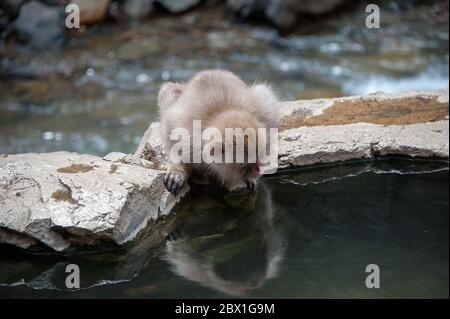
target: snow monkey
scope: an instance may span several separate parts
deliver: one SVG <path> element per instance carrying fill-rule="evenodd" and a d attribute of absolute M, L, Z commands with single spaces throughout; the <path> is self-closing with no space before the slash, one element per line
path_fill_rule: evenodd
<path fill-rule="evenodd" d="M 220 70 L 206 70 L 198 73 L 190 80 L 181 84 L 168 82 L 162 85 L 158 97 L 158 104 L 161 120 L 161 135 L 168 161 L 168 168 L 164 181 L 166 188 L 172 193 L 176 195 L 183 185 L 194 172 L 213 177 L 229 190 L 241 184 L 246 184 L 250 191 L 256 191 L 260 174 L 262 156 L 258 150 L 264 147 L 264 151 L 270 152 L 266 145 L 269 141 L 269 129 L 277 127 L 277 99 L 272 89 L 264 84 L 258 84 L 248 85 L 231 72 Z M 179 138 L 188 142 L 188 149 L 181 148 L 185 151 L 183 161 L 179 159 L 180 152 L 175 150 L 180 144 Z M 238 161 L 238 146 L 243 146 L 244 154 Z M 216 161 L 205 160 L 205 154 L 215 156 Z M 231 138 L 226 137 L 230 130 L 235 133 Z M 256 150 L 254 158 L 250 154 L 250 150 Z M 219 137 L 210 132 L 219 132 Z M 205 139 L 209 147 L 206 151 Z M 227 155 L 231 149 L 231 158 Z M 200 145 L 196 142 L 200 137 Z M 265 140 L 260 136 L 266 135 Z M 256 132 L 253 136 L 250 131 Z"/>

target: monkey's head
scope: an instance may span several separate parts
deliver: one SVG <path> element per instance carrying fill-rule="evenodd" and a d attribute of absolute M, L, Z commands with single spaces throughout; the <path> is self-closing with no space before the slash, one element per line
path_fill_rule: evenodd
<path fill-rule="evenodd" d="M 221 163 L 214 162 L 210 164 L 208 168 L 210 172 L 217 176 L 224 186 L 231 188 L 236 185 L 246 181 L 259 178 L 261 162 L 258 153 L 258 145 L 260 129 L 267 129 L 266 125 L 254 116 L 245 111 L 237 110 L 230 110 L 219 115 L 211 126 L 218 129 L 222 135 L 222 140 L 216 148 L 222 150 L 221 159 Z M 268 141 L 268 136 L 266 142 Z"/>

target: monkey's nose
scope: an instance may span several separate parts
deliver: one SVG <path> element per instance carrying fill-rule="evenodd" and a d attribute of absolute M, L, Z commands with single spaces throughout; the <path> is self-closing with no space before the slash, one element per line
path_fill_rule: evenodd
<path fill-rule="evenodd" d="M 260 172 L 260 168 L 258 163 L 253 163 L 255 164 L 250 164 L 250 175 L 254 177 L 255 177 L 259 176 Z"/>

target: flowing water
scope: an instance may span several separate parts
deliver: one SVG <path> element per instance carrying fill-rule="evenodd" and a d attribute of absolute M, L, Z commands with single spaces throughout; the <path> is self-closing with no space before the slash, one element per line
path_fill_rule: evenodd
<path fill-rule="evenodd" d="M 448 85 L 449 52 L 448 47 L 449 35 L 448 14 L 440 13 L 439 7 L 429 5 L 397 9 L 394 2 L 388 2 L 382 9 L 381 29 L 367 29 L 364 23 L 366 15 L 364 6 L 332 15 L 320 21 L 305 22 L 299 32 L 283 38 L 267 27 L 232 23 L 229 16 L 217 9 L 196 10 L 184 15 L 155 17 L 145 22 L 133 24 L 103 24 L 82 32 L 76 32 L 68 46 L 61 50 L 32 53 L 13 47 L 0 47 L 0 153 L 42 152 L 64 150 L 103 155 L 111 151 L 133 152 L 150 122 L 157 120 L 156 93 L 162 81 L 183 81 L 204 68 L 222 68 L 232 70 L 248 81 L 266 81 L 272 84 L 283 100 L 303 99 L 368 93 L 376 91 L 396 92 L 417 89 L 439 89 Z"/>
<path fill-rule="evenodd" d="M 3 247 L 0 262 L 0 297 L 117 298 L 210 298 L 214 297 L 303 298 L 449 298 L 449 185 L 448 162 L 437 162 L 398 160 L 381 161 L 339 165 L 303 170 L 267 178 L 257 195 L 236 194 L 232 196 L 196 189 L 178 206 L 176 215 L 123 251 L 97 252 L 66 256 L 41 253 L 34 255 Z M 76 264 L 80 267 L 81 289 L 70 291 L 65 285 L 67 264 Z M 380 289 L 366 288 L 366 266 L 376 264 L 380 270 Z"/>
<path fill-rule="evenodd" d="M 155 226 L 156 231 L 142 234 L 139 241 L 120 251 L 101 251 L 65 256 L 42 252 L 26 253 L 6 246 L 0 247 L 0 297 L 244 297 L 448 297 L 448 205 L 448 162 L 425 162 L 404 160 L 341 165 L 297 171 L 267 178 L 257 197 L 196 191 L 180 204 L 174 216 Z M 75 34 L 68 46 L 60 50 L 37 54 L 18 47 L 0 47 L 0 153 L 44 152 L 62 150 L 103 155 L 111 151 L 133 152 L 149 123 L 157 119 L 155 99 L 161 81 L 183 81 L 205 67 L 230 69 L 249 81 L 259 80 L 271 82 L 283 100 L 362 94 L 378 91 L 396 92 L 413 89 L 439 89 L 448 85 L 448 16 L 439 14 L 434 6 L 426 5 L 411 10 L 389 6 L 382 11 L 382 29 L 366 29 L 364 7 L 328 17 L 319 24 L 309 23 L 292 36 L 280 37 L 270 28 L 233 23 L 218 10 L 199 10 L 175 17 L 162 16 L 134 24 L 104 24 Z M 80 265 L 82 290 L 67 291 L 65 267 L 71 263 Z M 365 267 L 374 263 L 380 267 L 381 289 L 367 289 Z"/>

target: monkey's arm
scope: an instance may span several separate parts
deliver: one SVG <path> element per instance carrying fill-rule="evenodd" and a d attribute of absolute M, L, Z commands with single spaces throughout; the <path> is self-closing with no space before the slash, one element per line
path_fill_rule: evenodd
<path fill-rule="evenodd" d="M 176 121 L 179 116 L 179 111 L 171 108 L 182 93 L 185 85 L 170 82 L 166 82 L 161 87 L 158 94 L 158 105 L 162 121 L 162 138 L 166 140 L 165 143 L 167 154 L 170 154 L 170 147 L 172 146 L 172 142 L 169 137 L 171 128 L 179 126 Z M 188 178 L 188 173 L 185 166 L 181 163 L 172 163 L 169 158 L 169 166 L 164 179 L 164 183 L 168 191 L 176 196 Z"/>

